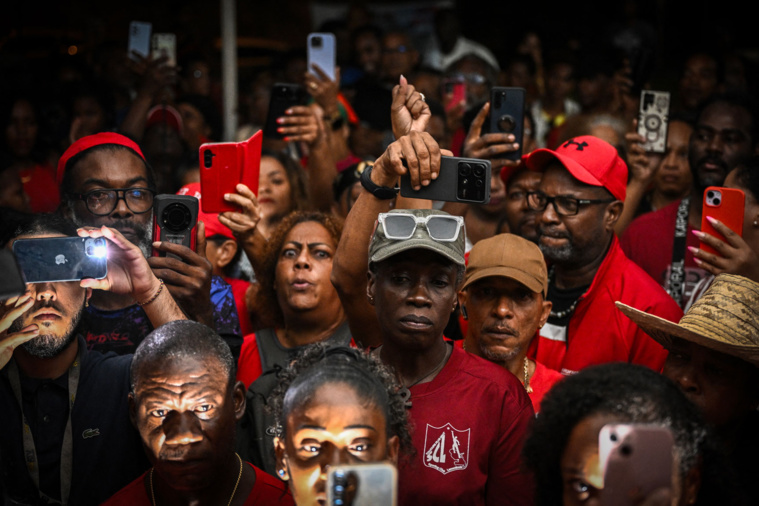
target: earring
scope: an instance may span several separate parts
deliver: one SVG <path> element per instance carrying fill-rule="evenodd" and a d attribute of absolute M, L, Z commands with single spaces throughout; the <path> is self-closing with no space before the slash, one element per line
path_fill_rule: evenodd
<path fill-rule="evenodd" d="M 461 308 L 461 312 L 464 320 L 468 320 L 468 316 L 466 308 L 467 307 L 462 305 Z"/>
<path fill-rule="evenodd" d="M 375 301 L 374 297 L 372 296 L 368 296 L 368 299 L 369 303 L 373 305 Z"/>
<path fill-rule="evenodd" d="M 85 302 L 85 308 L 89 307 L 89 299 L 86 299 Z"/>
<path fill-rule="evenodd" d="M 753 226 L 755 227 L 759 226 L 759 220 L 754 220 L 753 222 Z"/>
<path fill-rule="evenodd" d="M 286 474 L 284 470 L 285 469 L 279 469 L 277 472 L 277 473 L 280 477 L 280 478 L 284 479 Z"/>

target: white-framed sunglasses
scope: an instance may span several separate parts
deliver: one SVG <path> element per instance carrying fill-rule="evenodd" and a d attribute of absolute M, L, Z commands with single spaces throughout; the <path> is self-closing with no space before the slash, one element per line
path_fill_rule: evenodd
<path fill-rule="evenodd" d="M 430 215 L 421 217 L 408 213 L 381 213 L 378 218 L 378 222 L 382 224 L 385 237 L 394 240 L 403 240 L 410 239 L 414 234 L 418 225 L 424 225 L 430 238 L 439 242 L 455 242 L 464 226 L 464 220 L 461 216 L 441 215 Z"/>

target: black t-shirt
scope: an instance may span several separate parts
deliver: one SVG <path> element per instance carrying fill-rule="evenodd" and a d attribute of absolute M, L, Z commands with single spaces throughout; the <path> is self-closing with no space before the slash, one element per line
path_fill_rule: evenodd
<path fill-rule="evenodd" d="M 555 284 L 549 284 L 547 296 L 547 299 L 553 303 L 551 314 L 557 314 L 567 310 L 578 301 L 581 296 L 586 293 L 590 285 L 587 285 L 567 290 L 563 290 L 556 287 Z M 549 316 L 548 323 L 558 326 L 567 327 L 573 312 L 571 312 L 561 318 L 553 316 Z"/>
<path fill-rule="evenodd" d="M 85 351 L 72 416 L 73 450 L 73 465 L 71 491 L 69 505 L 95 505 L 101 503 L 143 473 L 149 466 L 139 434 L 131 424 L 128 414 L 129 373 L 132 357 Z M 40 487 L 49 497 L 60 497 L 60 479 L 58 471 L 60 464 L 62 442 L 68 415 L 68 372 L 59 378 L 51 380 L 38 380 L 21 376 L 21 389 L 25 415 L 34 438 L 40 469 Z M 9 366 L 0 370 L 0 411 L 2 418 L 0 434 L 0 478 L 3 490 L 11 504 L 38 504 L 38 495 L 24 462 L 21 413 L 9 382 Z M 79 336 L 79 347 L 86 347 L 83 337 Z"/>

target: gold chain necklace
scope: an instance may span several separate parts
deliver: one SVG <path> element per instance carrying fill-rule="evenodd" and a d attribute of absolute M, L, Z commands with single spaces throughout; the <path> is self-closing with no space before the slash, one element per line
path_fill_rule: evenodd
<path fill-rule="evenodd" d="M 524 381 L 523 385 L 527 393 L 533 393 L 533 390 L 529 383 L 530 377 L 528 372 L 529 362 L 526 356 L 524 359 Z M 466 352 L 466 344 L 462 342 L 462 347 Z"/>
<path fill-rule="evenodd" d="M 231 504 L 238 488 L 241 478 L 243 468 L 243 464 L 241 458 L 239 454 L 235 453 L 238 459 L 239 463 L 239 471 L 236 483 L 229 500 L 226 506 L 231 506 Z M 152 506 L 157 506 L 154 493 L 153 482 L 153 476 L 154 468 L 151 468 L 149 478 Z"/>

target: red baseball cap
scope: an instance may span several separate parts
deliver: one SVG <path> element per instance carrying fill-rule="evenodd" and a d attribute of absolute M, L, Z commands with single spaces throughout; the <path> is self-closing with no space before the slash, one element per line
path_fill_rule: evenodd
<path fill-rule="evenodd" d="M 103 132 L 83 137 L 74 142 L 63 154 L 58 161 L 56 178 L 59 186 L 62 182 L 67 163 L 74 156 L 96 146 L 111 144 L 120 145 L 130 149 L 144 161 L 146 160 L 138 144 L 133 141 L 124 135 L 113 132 Z"/>
<path fill-rule="evenodd" d="M 529 155 L 525 154 L 521 158 L 517 165 L 510 166 L 510 165 L 503 166 L 500 171 L 500 177 L 504 185 L 508 186 L 508 182 L 512 176 L 526 167 L 525 163 L 526 159 Z"/>
<path fill-rule="evenodd" d="M 199 206 L 198 215 L 198 220 L 205 224 L 205 234 L 208 239 L 215 235 L 220 235 L 232 240 L 236 240 L 231 230 L 226 226 L 220 223 L 218 217 L 218 213 L 205 213 Z M 177 195 L 187 195 L 196 197 L 200 202 L 201 198 L 201 188 L 200 183 L 194 182 L 183 186 L 177 193 Z"/>
<path fill-rule="evenodd" d="M 157 105 L 150 109 L 147 114 L 147 118 L 145 128 L 146 129 L 155 124 L 164 123 L 181 134 L 182 133 L 183 125 L 180 113 L 173 106 L 163 105 Z"/>
<path fill-rule="evenodd" d="M 543 171 L 549 162 L 556 160 L 564 166 L 575 178 L 584 183 L 595 186 L 601 186 L 608 190 L 614 197 L 621 201 L 625 201 L 628 172 L 627 165 L 619 156 L 615 147 L 608 143 L 594 136 L 581 136 L 569 140 L 561 144 L 556 150 L 552 150 L 544 148 L 533 151 L 524 161 L 530 170 Z"/>

